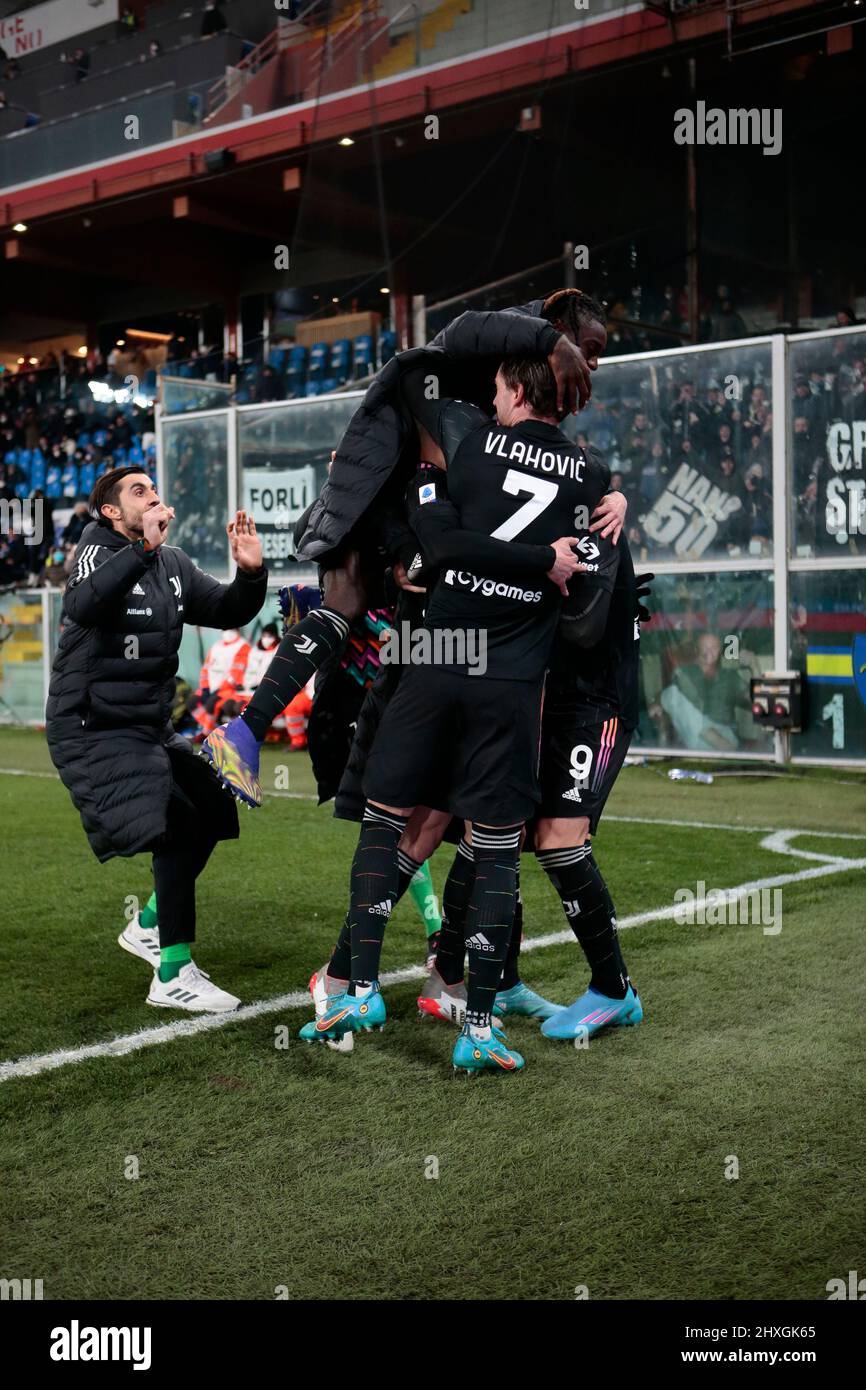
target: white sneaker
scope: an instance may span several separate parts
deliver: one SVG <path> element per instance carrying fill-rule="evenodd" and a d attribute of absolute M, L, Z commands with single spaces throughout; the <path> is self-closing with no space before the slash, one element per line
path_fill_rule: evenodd
<path fill-rule="evenodd" d="M 154 1006 L 180 1009 L 192 1012 L 226 1012 L 238 1009 L 241 1001 L 236 997 L 220 989 L 196 966 L 195 962 L 191 961 L 183 965 L 178 975 L 167 982 L 162 982 L 155 970 L 146 1002 Z"/>
<path fill-rule="evenodd" d="M 140 926 L 139 914 L 136 913 L 116 940 L 124 950 L 145 960 L 152 969 L 158 968 L 160 963 L 160 949 L 157 929 L 145 930 Z"/>
<path fill-rule="evenodd" d="M 467 997 L 467 992 L 464 984 L 448 985 L 434 967 L 429 973 L 427 982 L 421 995 L 417 1001 L 419 1012 L 422 1016 L 429 1016 L 456 1024 L 462 1028 L 465 1022 Z"/>
<path fill-rule="evenodd" d="M 317 1018 L 322 1016 L 327 1006 L 329 998 L 344 991 L 349 982 L 327 975 L 327 963 L 313 974 L 309 982 L 309 989 L 314 1005 Z M 327 1046 L 332 1050 L 342 1053 L 352 1052 L 354 1045 L 354 1034 L 350 1030 L 339 1039 L 325 1039 Z"/>

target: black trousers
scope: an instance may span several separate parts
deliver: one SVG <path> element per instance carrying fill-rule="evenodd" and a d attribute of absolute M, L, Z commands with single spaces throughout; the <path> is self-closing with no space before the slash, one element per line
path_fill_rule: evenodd
<path fill-rule="evenodd" d="M 167 812 L 166 831 L 153 846 L 153 871 L 156 895 L 160 948 L 195 941 L 196 913 L 196 880 L 204 868 L 217 842 L 217 828 L 205 804 L 196 805 L 178 782 L 174 780 Z"/>

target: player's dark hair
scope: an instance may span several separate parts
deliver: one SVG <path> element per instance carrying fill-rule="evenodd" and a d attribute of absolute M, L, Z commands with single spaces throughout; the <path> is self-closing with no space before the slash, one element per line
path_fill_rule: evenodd
<path fill-rule="evenodd" d="M 525 358 L 509 357 L 502 361 L 500 368 L 505 383 L 512 391 L 519 384 L 523 386 L 526 403 L 536 416 L 562 420 L 564 414 L 557 411 L 557 390 L 555 380 L 546 358 L 523 357 Z"/>
<path fill-rule="evenodd" d="M 127 465 L 109 470 L 97 480 L 88 500 L 88 507 L 93 516 L 99 523 L 111 528 L 112 524 L 110 520 L 102 515 L 101 508 L 105 505 L 117 505 L 120 484 L 125 477 L 135 474 L 141 474 L 148 476 L 146 468 L 142 466 Z"/>
<path fill-rule="evenodd" d="M 576 341 L 581 327 L 591 322 L 598 322 L 604 326 L 607 321 L 607 312 L 605 306 L 580 289 L 561 289 L 548 296 L 544 301 L 541 312 L 542 317 L 551 322 L 562 322 L 568 332 Z"/>

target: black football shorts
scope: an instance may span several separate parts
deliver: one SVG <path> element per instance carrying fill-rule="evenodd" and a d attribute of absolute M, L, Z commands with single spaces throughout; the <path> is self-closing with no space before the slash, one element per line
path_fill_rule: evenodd
<path fill-rule="evenodd" d="M 577 696 L 548 696 L 545 704 L 542 726 L 540 771 L 541 801 L 538 816 L 546 818 L 589 818 L 591 833 L 595 832 L 607 800 L 628 751 L 633 730 L 624 726 L 616 710 L 599 708 L 588 704 Z"/>
<path fill-rule="evenodd" d="M 363 786 L 367 799 L 396 808 L 424 805 L 493 827 L 521 824 L 536 811 L 539 797 L 538 764 L 543 683 L 502 680 L 464 675 L 440 667 L 420 666 L 406 670 L 384 713 L 366 764 Z"/>

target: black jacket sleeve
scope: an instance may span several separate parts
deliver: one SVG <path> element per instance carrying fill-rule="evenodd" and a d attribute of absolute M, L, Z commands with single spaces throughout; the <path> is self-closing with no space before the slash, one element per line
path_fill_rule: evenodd
<path fill-rule="evenodd" d="M 552 546 L 498 540 L 479 532 L 463 530 L 457 509 L 447 496 L 447 476 L 442 470 L 428 465 L 419 470 L 409 487 L 407 495 L 407 509 L 410 523 L 428 565 L 438 568 L 451 564 L 486 570 L 504 579 L 525 577 L 527 573 L 544 574 L 553 566 L 556 557 Z"/>
<path fill-rule="evenodd" d="M 64 612 L 70 620 L 83 627 L 99 626 L 111 613 L 115 605 L 146 572 L 154 562 L 156 552 L 144 553 L 140 547 L 131 544 L 119 550 L 98 545 L 79 543 L 76 553 L 76 567 L 66 587 L 64 595 Z"/>
<path fill-rule="evenodd" d="M 560 332 L 544 319 L 508 310 L 484 312 L 467 311 L 454 320 L 436 336 L 433 342 L 452 358 L 467 358 L 483 356 L 549 356 L 560 336 Z"/>
<path fill-rule="evenodd" d="M 178 551 L 184 571 L 184 588 L 186 593 L 184 621 L 188 624 L 224 629 L 245 626 L 259 613 L 267 597 L 267 569 L 263 566 L 257 574 L 250 574 L 238 569 L 232 582 L 227 585 L 204 573 L 184 552 Z"/>
<path fill-rule="evenodd" d="M 449 464 L 463 440 L 474 430 L 490 423 L 489 417 L 478 407 L 470 403 L 438 395 L 438 378 L 427 366 L 409 369 L 401 378 L 401 390 L 403 399 L 414 418 L 422 424 L 443 450 Z"/>
<path fill-rule="evenodd" d="M 586 534 L 580 537 L 576 548 L 580 559 L 595 567 L 589 572 L 579 574 L 569 582 L 569 596 L 564 603 L 560 614 L 559 631 L 564 640 L 573 645 L 583 648 L 595 646 L 602 638 L 606 627 L 622 551 L 608 538 L 604 539 Z"/>

